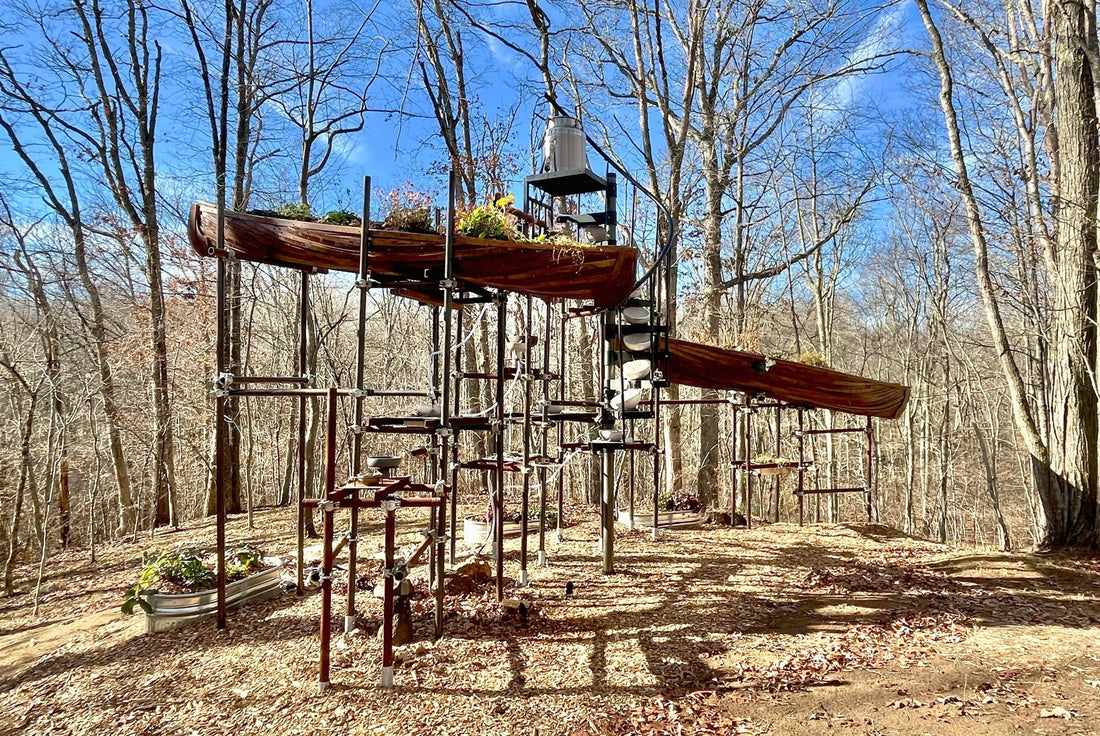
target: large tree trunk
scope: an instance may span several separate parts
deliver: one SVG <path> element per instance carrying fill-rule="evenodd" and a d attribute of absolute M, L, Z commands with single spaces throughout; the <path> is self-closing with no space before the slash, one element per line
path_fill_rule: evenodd
<path fill-rule="evenodd" d="M 942 37 L 925 0 L 915 0 L 932 43 L 932 56 L 941 81 L 940 101 L 957 178 L 957 188 L 966 208 L 969 231 L 974 248 L 977 279 L 990 330 L 1008 385 L 1016 426 L 1030 454 L 1031 475 L 1041 504 L 1043 533 L 1041 547 L 1096 546 L 1097 394 L 1090 380 L 1095 359 L 1096 269 L 1092 259 L 1096 248 L 1096 208 L 1098 161 L 1094 82 L 1085 54 L 1097 52 L 1094 5 L 1065 0 L 1053 0 L 1047 5 L 1054 70 L 1055 125 L 1048 138 L 1058 142 L 1051 151 L 1054 199 L 1055 245 L 1049 277 L 1053 312 L 1054 349 L 1050 355 L 1051 395 L 1056 418 L 1048 432 L 1041 433 L 1006 331 L 989 266 L 988 246 L 981 211 L 971 181 L 953 94 L 953 73 L 944 51 Z"/>
<path fill-rule="evenodd" d="M 1063 1 L 1051 3 L 1052 51 L 1055 63 L 1054 92 L 1058 126 L 1061 164 L 1060 197 L 1054 204 L 1054 220 L 1058 223 L 1056 272 L 1052 274 L 1055 318 L 1054 407 L 1064 407 L 1052 429 L 1051 477 L 1044 504 L 1047 515 L 1046 545 L 1094 545 L 1097 492 L 1097 395 L 1092 379 L 1096 346 L 1096 268 L 1093 260 L 1097 243 L 1096 217 L 1098 172 L 1097 129 L 1094 80 L 1084 50 L 1096 51 L 1094 4 Z"/>

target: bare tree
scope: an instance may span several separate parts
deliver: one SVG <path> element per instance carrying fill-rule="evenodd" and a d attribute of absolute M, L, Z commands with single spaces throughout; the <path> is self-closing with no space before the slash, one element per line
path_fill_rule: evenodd
<path fill-rule="evenodd" d="M 1051 405 L 1059 410 L 1045 428 L 1029 393 L 1008 331 L 990 262 L 990 214 L 983 210 L 973 178 L 956 99 L 955 74 L 940 28 L 926 0 L 916 0 L 931 43 L 931 55 L 940 83 L 940 102 L 959 194 L 965 207 L 979 289 L 989 327 L 1009 389 L 1017 429 L 1029 450 L 1031 475 L 1042 506 L 1045 547 L 1092 546 L 1096 543 L 1097 394 L 1095 382 L 1096 266 L 1092 259 L 1096 248 L 1096 200 L 1100 159 L 1097 142 L 1096 95 L 1089 58 L 1096 53 L 1095 9 L 1071 1 L 1044 4 L 1045 17 L 1037 21 L 1029 3 L 1020 3 L 1024 19 L 1032 19 L 1009 37 L 1013 47 L 1004 49 L 992 41 L 995 34 L 949 3 L 941 3 L 961 25 L 977 37 L 997 69 L 999 89 L 1017 116 L 1017 131 L 1024 154 L 1022 176 L 1027 185 L 1035 236 L 1042 247 L 1054 311 L 1052 322 L 1054 353 L 1046 366 L 1053 390 Z M 1050 169 L 1049 212 L 1042 201 L 1043 164 L 1036 143 L 1040 125 L 1045 133 Z M 1039 118 L 1037 126 L 1019 116 L 1021 91 L 1030 92 Z M 1029 44 L 1040 62 L 1032 67 L 1015 62 L 1016 42 Z M 1016 85 L 1018 74 L 1031 84 Z"/>

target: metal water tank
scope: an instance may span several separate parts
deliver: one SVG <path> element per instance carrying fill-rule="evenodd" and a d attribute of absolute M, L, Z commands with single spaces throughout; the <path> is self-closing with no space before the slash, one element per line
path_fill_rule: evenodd
<path fill-rule="evenodd" d="M 574 169 L 588 169 L 584 132 L 578 119 L 566 116 L 554 116 L 549 119 L 543 143 L 543 171 L 547 172 Z"/>

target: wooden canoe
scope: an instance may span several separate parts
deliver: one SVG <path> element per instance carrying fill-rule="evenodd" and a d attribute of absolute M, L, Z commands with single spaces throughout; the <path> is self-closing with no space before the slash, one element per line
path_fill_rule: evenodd
<path fill-rule="evenodd" d="M 480 239 L 459 236 L 455 240 L 455 278 L 472 286 L 498 289 L 546 299 L 574 299 L 593 302 L 599 308 L 615 306 L 628 297 L 635 280 L 636 250 L 628 247 L 565 246 Z M 225 249 L 239 259 L 300 269 L 309 268 L 358 272 L 361 227 L 333 225 L 232 212 L 225 212 Z M 402 284 L 407 295 L 427 294 L 443 276 L 444 236 L 373 229 L 369 230 L 368 268 L 379 281 L 406 281 L 416 285 Z M 201 256 L 217 255 L 217 223 L 216 206 L 198 202 L 191 207 L 188 232 L 193 247 Z"/>
<path fill-rule="evenodd" d="M 890 419 L 898 419 L 907 401 L 909 390 L 906 386 L 878 381 L 829 369 L 786 360 L 768 358 L 761 354 L 724 349 L 680 340 L 669 340 L 668 379 L 673 383 L 717 390 L 731 390 L 763 395 L 795 405 L 835 410 L 848 413 Z"/>

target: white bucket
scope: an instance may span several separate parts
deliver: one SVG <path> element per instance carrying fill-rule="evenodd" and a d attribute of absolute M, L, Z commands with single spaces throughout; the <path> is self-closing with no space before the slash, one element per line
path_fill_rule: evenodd
<path fill-rule="evenodd" d="M 549 118 L 543 144 L 543 171 L 547 172 L 574 169 L 588 169 L 585 145 L 585 138 L 579 120 L 564 116 L 556 116 Z"/>

